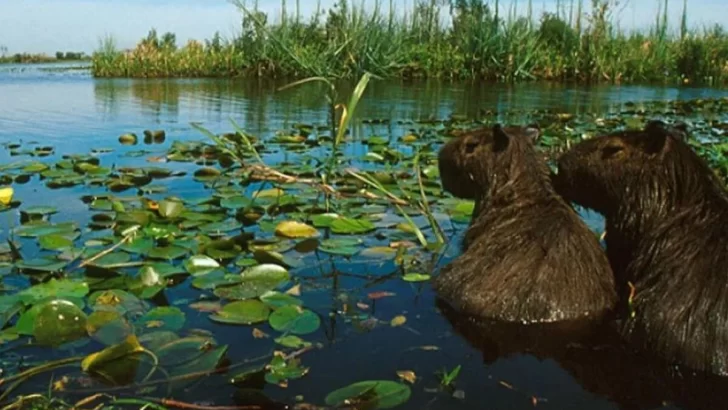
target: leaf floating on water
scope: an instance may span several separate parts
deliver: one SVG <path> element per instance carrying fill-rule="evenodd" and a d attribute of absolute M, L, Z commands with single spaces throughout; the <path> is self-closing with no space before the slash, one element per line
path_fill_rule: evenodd
<path fill-rule="evenodd" d="M 263 322 L 267 320 L 271 309 L 259 300 L 252 299 L 250 300 L 237 301 L 226 305 L 218 312 L 210 316 L 210 319 L 216 322 L 228 324 L 235 324 L 248 325 Z"/>
<path fill-rule="evenodd" d="M 136 336 L 133 334 L 127 337 L 123 342 L 106 348 L 98 352 L 88 355 L 81 363 L 81 369 L 85 372 L 91 372 L 100 370 L 105 366 L 118 360 L 145 350 L 140 344 Z"/>
<path fill-rule="evenodd" d="M 270 336 L 264 332 L 257 328 L 254 328 L 252 332 L 253 337 L 257 339 L 265 338 L 269 338 Z"/>
<path fill-rule="evenodd" d="M 304 340 L 297 336 L 291 335 L 287 335 L 289 336 L 284 336 L 274 339 L 275 342 L 286 347 L 297 349 L 308 347 L 312 345 L 311 343 Z"/>
<path fill-rule="evenodd" d="M 320 325 L 320 319 L 318 315 L 310 310 L 302 308 L 298 306 L 285 306 L 276 310 L 270 315 L 269 322 L 272 328 L 278 331 L 301 335 L 312 333 L 316 331 Z"/>
<path fill-rule="evenodd" d="M 427 281 L 431 279 L 431 276 L 426 274 L 414 273 L 407 273 L 401 278 L 405 281 L 410 282 L 418 282 Z"/>
<path fill-rule="evenodd" d="M 396 373 L 399 378 L 410 383 L 410 384 L 414 384 L 417 378 L 414 372 L 409 370 L 405 371 L 397 371 Z"/>
<path fill-rule="evenodd" d="M 0 205 L 5 205 L 5 206 L 9 205 L 12 201 L 12 200 L 14 193 L 14 189 L 11 187 L 2 187 L 4 188 L 0 188 Z"/>
<path fill-rule="evenodd" d="M 66 300 L 57 299 L 43 304 L 39 309 L 34 322 L 33 333 L 37 343 L 41 345 L 52 346 L 56 346 L 79 339 L 87 335 L 86 327 L 88 316 L 77 306 L 73 303 Z"/>
<path fill-rule="evenodd" d="M 405 324 L 407 320 L 405 316 L 400 315 L 395 317 L 390 321 L 390 325 L 393 327 L 397 327 Z"/>
<path fill-rule="evenodd" d="M 163 306 L 154 308 L 141 317 L 138 324 L 146 328 L 155 328 L 162 330 L 176 331 L 181 329 L 184 325 L 186 318 L 184 313 L 180 309 L 176 307 Z"/>
<path fill-rule="evenodd" d="M 304 223 L 299 222 L 295 221 L 283 221 L 278 224 L 275 229 L 275 233 L 280 236 L 297 239 L 298 238 L 311 238 L 316 237 L 320 234 L 315 228 Z"/>
<path fill-rule="evenodd" d="M 396 296 L 396 294 L 392 292 L 382 291 L 378 292 L 374 292 L 370 293 L 367 295 L 369 299 L 375 300 L 387 297 L 391 297 Z"/>
<path fill-rule="evenodd" d="M 301 286 L 302 285 L 298 284 L 288 289 L 285 293 L 292 296 L 300 296 L 301 294 Z"/>
<path fill-rule="evenodd" d="M 184 206 L 181 201 L 171 200 L 163 200 L 158 203 L 158 211 L 160 215 L 164 218 L 168 219 L 172 219 L 178 217 L 184 210 Z"/>
<path fill-rule="evenodd" d="M 185 268 L 191 275 L 196 276 L 207 274 L 220 267 L 220 264 L 215 260 L 205 255 L 193 255 L 183 263 Z"/>
<path fill-rule="evenodd" d="M 126 133 L 128 134 L 124 134 L 119 137 L 119 142 L 123 145 L 136 145 L 138 140 L 138 138 L 136 134 L 130 133 Z"/>
<path fill-rule="evenodd" d="M 411 389 L 406 385 L 402 383 L 384 380 L 378 381 L 368 381 L 358 382 L 332 392 L 327 395 L 325 399 L 325 403 L 330 406 L 339 407 L 351 407 L 365 409 L 386 409 L 393 408 L 407 402 L 411 394 Z"/>
<path fill-rule="evenodd" d="M 338 234 L 361 234 L 370 232 L 376 229 L 374 223 L 365 219 L 356 219 L 345 217 L 339 217 L 331 223 L 331 231 Z"/>

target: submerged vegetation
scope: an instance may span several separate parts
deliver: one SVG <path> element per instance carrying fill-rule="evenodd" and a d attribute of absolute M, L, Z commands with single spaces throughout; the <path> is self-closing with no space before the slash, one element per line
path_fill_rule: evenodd
<path fill-rule="evenodd" d="M 419 409 L 434 401 L 465 397 L 458 380 L 471 363 L 458 363 L 445 353 L 442 365 L 431 359 L 439 353 L 440 335 L 425 331 L 428 322 L 418 321 L 430 308 L 410 312 L 411 305 L 398 303 L 405 288 L 414 299 L 427 292 L 429 279 L 455 250 L 453 235 L 467 226 L 474 204 L 442 193 L 435 153 L 443 142 L 467 129 L 499 121 L 522 122 L 523 111 L 484 112 L 482 117 L 398 121 L 406 132 L 393 134 L 390 120 L 366 119 L 358 121 L 365 134 L 353 135 L 356 108 L 371 76 L 365 73 L 346 104 L 336 105 L 337 88 L 325 76 L 305 80 L 328 83 L 331 115 L 326 124 L 298 124 L 264 135 L 250 135 L 232 120 L 229 132 L 218 133 L 193 123 L 194 135 L 172 139 L 163 129 L 104 136 L 104 141 L 118 140 L 114 147 L 94 147 L 87 153 L 57 153 L 54 147 L 26 141 L 4 142 L 3 147 L 16 161 L 0 165 L 0 214 L 7 217 L 0 247 L 0 404 L 8 408 L 95 408 L 104 404 L 118 408 L 279 408 L 283 404 L 302 409 L 318 407 L 392 408 L 411 401 Z M 728 99 L 629 104 L 624 110 L 607 115 L 576 116 L 543 110 L 526 114 L 544 130 L 539 147 L 550 156 L 582 138 L 624 127 L 640 128 L 648 118 L 665 116 L 686 121 L 693 128 L 691 142 L 725 180 L 728 176 L 728 151 L 721 139 L 728 130 Z M 376 361 L 371 342 L 398 339 L 397 352 L 414 355 L 411 363 L 381 360 L 373 368 L 350 370 L 363 360 L 353 347 L 351 358 L 341 354 L 343 347 L 375 334 L 386 335 L 359 345 L 369 360 Z M 79 195 L 82 206 L 85 217 L 72 217 L 54 205 L 28 206 L 14 188 L 27 183 L 52 196 Z M 361 381 L 359 370 L 375 376 Z"/>
<path fill-rule="evenodd" d="M 575 0 L 558 2 L 555 11 L 538 16 L 532 15 L 530 0 L 526 11 L 518 10 L 514 1 L 508 6 L 505 1 L 452 0 L 446 5 L 434 0 L 418 0 L 403 16 L 396 13 L 400 2 L 378 0 L 371 11 L 346 0 L 340 0 L 328 11 L 318 9 L 307 21 L 301 16 L 297 7 L 292 14 L 283 0 L 275 24 L 272 17 L 242 2 L 237 3 L 243 15 L 241 31 L 236 38 L 225 40 L 218 34 L 206 42 L 191 41 L 181 47 L 177 46 L 174 34 L 166 33 L 160 38 L 154 30 L 132 50 L 123 51 L 116 49 L 113 38 L 106 38 L 93 57 L 93 75 L 100 77 L 193 77 L 270 76 L 293 77 L 320 76 L 353 78 L 367 71 L 383 77 L 428 77 L 506 81 L 541 80 L 622 83 L 650 82 L 675 84 L 696 83 L 723 85 L 728 81 L 728 35 L 721 26 L 691 29 L 688 25 L 688 1 L 684 2 L 682 25 L 675 30 L 667 25 L 667 0 L 658 9 L 655 23 L 645 32 L 626 32 L 613 23 L 613 14 L 620 2 L 612 0 Z M 504 6 L 508 13 L 498 13 Z"/>

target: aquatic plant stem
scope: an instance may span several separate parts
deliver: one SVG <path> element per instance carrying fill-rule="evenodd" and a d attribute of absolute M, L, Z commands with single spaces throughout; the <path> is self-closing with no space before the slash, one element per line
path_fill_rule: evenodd
<path fill-rule="evenodd" d="M 40 373 L 70 364 L 82 361 L 85 357 L 72 357 L 43 364 L 6 378 L 0 379 L 0 387 L 9 382 L 16 381 L 6 389 L 0 396 L 0 402 L 4 401 L 11 392 L 27 379 Z"/>

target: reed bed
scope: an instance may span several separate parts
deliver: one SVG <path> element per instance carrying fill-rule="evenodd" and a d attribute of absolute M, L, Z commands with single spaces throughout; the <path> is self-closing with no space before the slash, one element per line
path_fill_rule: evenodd
<path fill-rule="evenodd" d="M 339 0 L 331 10 L 318 10 L 307 18 L 301 18 L 297 2 L 293 10 L 282 0 L 280 15 L 269 16 L 259 10 L 256 4 L 246 4 L 236 0 L 242 13 L 241 32 L 232 39 L 222 39 L 219 34 L 203 42 L 191 41 L 179 48 L 172 33 L 159 37 L 154 29 L 132 50 L 118 50 L 112 38 L 105 38 L 93 56 L 92 73 L 98 77 L 232 77 L 245 76 L 297 78 L 313 76 L 332 78 L 356 78 L 366 71 L 381 77 L 475 79 L 512 82 L 538 80 L 570 82 L 647 83 L 672 84 L 697 83 L 718 86 L 728 83 L 728 35 L 722 27 L 688 28 L 688 2 L 683 3 L 682 22 L 678 28 L 667 25 L 667 0 L 658 7 L 656 20 L 649 29 L 638 31 L 620 30 L 613 17 L 618 0 L 574 0 L 558 3 L 554 11 L 537 16 L 533 14 L 531 4 L 519 11 L 514 1 L 503 8 L 499 1 L 453 0 L 443 6 L 442 0 L 417 0 L 404 14 L 396 12 L 395 0 L 377 1 L 373 9 L 344 0 Z"/>

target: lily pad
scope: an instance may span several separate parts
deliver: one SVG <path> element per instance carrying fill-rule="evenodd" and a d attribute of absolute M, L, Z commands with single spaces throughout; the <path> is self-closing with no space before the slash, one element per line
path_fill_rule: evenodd
<path fill-rule="evenodd" d="M 185 269 L 193 276 L 197 276 L 206 274 L 220 267 L 220 264 L 215 260 L 205 255 L 194 255 L 185 261 L 184 264 Z"/>
<path fill-rule="evenodd" d="M 139 319 L 138 325 L 146 329 L 177 331 L 181 329 L 185 322 L 185 315 L 178 307 L 172 307 L 165 306 L 155 308 L 150 311 Z"/>
<path fill-rule="evenodd" d="M 275 232 L 277 235 L 289 238 L 311 238 L 316 237 L 320 234 L 315 228 L 304 223 L 299 222 L 295 221 L 283 221 L 278 224 L 275 229 Z"/>
<path fill-rule="evenodd" d="M 233 302 L 226 305 L 218 312 L 210 316 L 210 319 L 217 322 L 229 324 L 237 324 L 248 325 L 263 322 L 267 320 L 270 313 L 270 308 L 265 304 L 258 300 L 253 299 Z"/>
<path fill-rule="evenodd" d="M 365 219 L 355 219 L 347 217 L 339 217 L 331 223 L 331 231 L 338 234 L 361 234 L 370 232 L 376 229 L 374 223 Z"/>
<path fill-rule="evenodd" d="M 301 335 L 315 332 L 320 327 L 320 320 L 319 316 L 310 310 L 296 306 L 289 305 L 279 308 L 272 313 L 269 318 L 269 322 L 272 328 L 278 331 Z"/>
<path fill-rule="evenodd" d="M 61 299 L 57 299 L 45 303 L 39 309 L 34 323 L 33 334 L 38 344 L 49 346 L 58 346 L 81 338 L 87 336 L 86 326 L 87 320 L 87 315 L 77 306 L 73 303 L 69 301 Z"/>
<path fill-rule="evenodd" d="M 355 383 L 332 392 L 326 396 L 325 401 L 327 405 L 335 407 L 343 406 L 372 409 L 384 409 L 393 408 L 406 402 L 409 398 L 411 394 L 410 388 L 406 384 L 390 381 L 383 380 L 379 381 L 366 381 Z"/>

